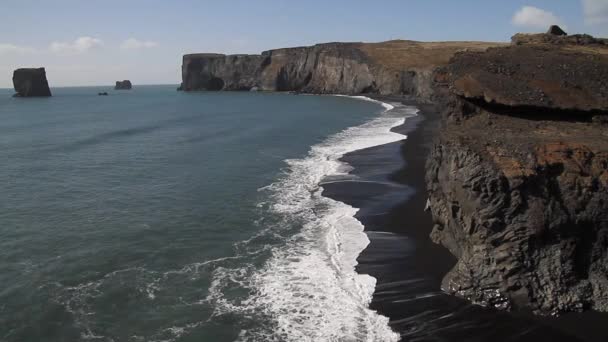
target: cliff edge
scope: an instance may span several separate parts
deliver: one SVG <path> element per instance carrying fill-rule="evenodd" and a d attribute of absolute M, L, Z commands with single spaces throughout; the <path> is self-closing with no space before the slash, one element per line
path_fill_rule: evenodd
<path fill-rule="evenodd" d="M 608 124 L 608 46 L 601 40 L 586 37 L 545 35 L 516 35 L 512 46 L 489 49 L 485 52 L 468 52 L 456 54 L 448 65 L 436 74 L 436 86 L 442 97 L 445 119 L 427 165 L 427 183 L 434 224 L 432 239 L 448 248 L 459 259 L 456 265 L 444 279 L 442 289 L 477 303 L 501 309 L 526 308 L 540 314 L 552 314 L 589 309 L 608 312 Z"/>

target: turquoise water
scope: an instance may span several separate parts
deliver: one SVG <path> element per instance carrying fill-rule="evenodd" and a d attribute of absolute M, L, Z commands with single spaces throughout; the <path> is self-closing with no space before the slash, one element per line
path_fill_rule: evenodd
<path fill-rule="evenodd" d="M 105 87 L 56 88 L 51 98 L 11 98 L 11 90 L 0 90 L 0 182 L 4 185 L 0 197 L 0 341 L 254 341 L 329 340 L 352 341 L 381 336 L 394 340 L 386 319 L 366 309 L 374 279 L 353 273 L 354 259 L 367 242 L 352 216 L 357 209 L 320 197 L 318 181 L 328 175 L 348 173 L 337 157 L 352 150 L 403 138 L 387 131 L 402 120 L 376 103 L 341 97 L 254 93 L 177 93 L 174 86 L 139 86 L 130 91 L 110 91 L 110 96 L 96 96 Z"/>

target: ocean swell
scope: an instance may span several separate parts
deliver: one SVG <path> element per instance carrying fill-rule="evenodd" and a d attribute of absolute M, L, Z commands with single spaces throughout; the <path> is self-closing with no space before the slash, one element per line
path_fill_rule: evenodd
<path fill-rule="evenodd" d="M 268 193 L 268 201 L 263 204 L 263 212 L 275 218 L 261 234 L 283 240 L 272 246 L 269 259 L 260 267 L 237 270 L 218 269 L 207 299 L 215 304 L 217 315 L 237 312 L 244 316 L 255 316 L 257 322 L 261 319 L 268 323 L 241 330 L 240 341 L 399 341 L 399 335 L 390 329 L 387 318 L 368 308 L 377 282 L 375 278 L 355 271 L 358 256 L 369 243 L 362 224 L 354 217 L 359 209 L 323 196 L 320 184 L 326 176 L 348 176 L 350 167 L 339 159 L 347 153 L 404 139 L 403 135 L 391 132 L 391 128 L 403 124 L 406 116 L 414 114 L 409 107 L 398 107 L 363 97 L 354 98 L 378 102 L 386 109 L 377 117 L 359 126 L 349 128 L 328 138 L 322 143 L 312 146 L 307 156 L 301 159 L 286 160 L 287 166 L 283 178 L 260 190 Z M 242 300 L 232 300 L 226 296 L 226 288 L 235 282 L 250 290 L 250 294 Z M 265 238 L 257 236 L 251 241 Z"/>

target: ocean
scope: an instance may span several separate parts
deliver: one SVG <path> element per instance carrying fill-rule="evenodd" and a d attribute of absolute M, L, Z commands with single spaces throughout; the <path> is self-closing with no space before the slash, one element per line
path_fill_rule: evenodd
<path fill-rule="evenodd" d="M 0 341 L 398 341 L 399 335 L 388 326 L 388 318 L 369 308 L 377 279 L 356 272 L 357 258 L 370 241 L 356 217 L 357 208 L 323 196 L 321 182 L 352 180 L 351 167 L 338 159 L 350 152 L 406 139 L 404 135 L 390 131 L 416 113 L 414 108 L 360 98 L 245 92 L 176 92 L 176 86 L 139 86 L 130 91 L 112 91 L 105 87 L 54 88 L 52 98 L 11 98 L 12 90 L 0 90 L 0 181 L 4 185 L 0 198 Z M 99 91 L 109 91 L 109 96 L 96 96 Z"/>

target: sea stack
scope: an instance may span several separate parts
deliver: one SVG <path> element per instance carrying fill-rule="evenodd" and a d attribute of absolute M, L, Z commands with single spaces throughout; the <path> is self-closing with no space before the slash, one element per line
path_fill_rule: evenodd
<path fill-rule="evenodd" d="M 132 89 L 132 85 L 130 81 L 131 80 L 125 80 L 121 81 L 116 81 L 115 90 L 128 90 Z"/>
<path fill-rule="evenodd" d="M 49 97 L 51 94 L 46 76 L 45 68 L 21 68 L 14 71 L 13 76 L 13 84 L 16 92 L 15 97 Z"/>

